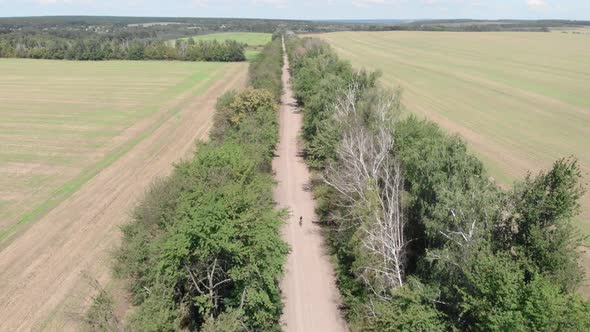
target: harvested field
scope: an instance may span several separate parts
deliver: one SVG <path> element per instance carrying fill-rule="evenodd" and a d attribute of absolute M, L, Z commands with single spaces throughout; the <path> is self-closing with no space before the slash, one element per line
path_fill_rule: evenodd
<path fill-rule="evenodd" d="M 195 139 L 205 138 L 210 127 L 216 98 L 225 91 L 243 85 L 246 79 L 247 63 L 119 62 L 68 62 L 4 60 L 0 64 L 0 99 L 0 131 L 3 141 L 0 157 L 3 185 L 0 197 L 7 203 L 0 205 L 4 238 L 0 255 L 0 330 L 79 330 L 80 317 L 93 292 L 86 275 L 104 285 L 110 280 L 110 252 L 119 244 L 120 232 L 118 226 L 128 221 L 130 210 L 155 178 L 167 175 L 173 163 L 193 151 Z"/>
<path fill-rule="evenodd" d="M 0 62 L 0 129 L 0 241 L 36 219 L 77 190 L 87 181 L 146 137 L 168 117 L 179 111 L 184 101 L 200 94 L 232 67 L 217 63 L 152 62 L 78 62 L 23 60 L 7 59 Z"/>
<path fill-rule="evenodd" d="M 590 180 L 590 76 L 590 34 L 492 32 L 487 33 L 438 32 L 341 32 L 313 36 L 328 40 L 341 56 L 350 60 L 355 67 L 382 70 L 383 82 L 391 88 L 402 86 L 404 104 L 411 112 L 425 116 L 437 122 L 449 131 L 461 134 L 487 165 L 494 178 L 505 185 L 510 185 L 514 179 L 524 176 L 529 169 L 534 172 L 549 168 L 555 159 L 575 155 L 580 161 L 588 183 Z M 579 225 L 590 235 L 590 194 L 582 199 L 583 210 Z"/>

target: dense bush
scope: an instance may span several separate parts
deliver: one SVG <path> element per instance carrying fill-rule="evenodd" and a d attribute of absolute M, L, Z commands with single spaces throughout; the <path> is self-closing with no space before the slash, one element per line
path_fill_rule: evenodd
<path fill-rule="evenodd" d="M 477 253 L 464 271 L 465 280 L 458 286 L 459 292 L 458 302 L 461 321 L 456 324 L 463 330 L 486 331 L 584 331 L 590 330 L 590 306 L 575 295 L 571 295 L 562 291 L 558 285 L 536 273 L 530 274 L 520 266 L 521 262 L 517 261 L 506 252 L 500 252 L 496 254 L 483 251 Z"/>
<path fill-rule="evenodd" d="M 181 329 L 215 331 L 259 330 L 264 331 L 279 330 L 278 320 L 283 309 L 278 285 L 288 248 L 279 236 L 284 214 L 275 208 L 273 197 L 274 180 L 270 171 L 271 156 L 278 138 L 278 120 L 276 99 L 270 90 L 248 88 L 240 92 L 225 94 L 218 102 L 214 133 L 209 143 L 200 143 L 193 159 L 179 163 L 170 176 L 154 184 L 144 199 L 135 210 L 133 222 L 123 227 L 124 241 L 116 256 L 116 271 L 118 275 L 130 279 L 130 292 L 137 309 L 129 320 L 129 329 L 140 331 L 175 331 Z M 274 52 L 282 52 L 273 45 Z M 278 56 L 267 52 L 268 57 Z"/>
<path fill-rule="evenodd" d="M 394 114 L 400 112 L 401 105 L 383 100 L 398 100 L 376 87 L 376 74 L 356 73 L 323 42 L 293 37 L 289 38 L 295 94 L 303 107 L 305 123 L 304 134 L 309 163 L 323 173 L 325 184 L 315 186 L 315 196 L 318 201 L 318 213 L 325 224 L 332 251 L 337 260 L 338 283 L 344 297 L 349 321 L 355 331 L 584 331 L 590 327 L 589 304 L 573 293 L 582 280 L 576 249 L 582 241 L 571 221 L 579 209 L 579 199 L 583 193 L 580 170 L 575 158 L 558 160 L 548 172 L 528 176 L 508 191 L 504 191 L 491 181 L 482 163 L 470 153 L 462 139 L 445 133 L 434 123 L 409 116 L 401 119 Z M 357 173 L 343 177 L 338 173 L 349 172 L 351 161 L 345 158 L 358 158 L 356 165 L 367 166 L 380 165 L 403 179 L 402 193 L 394 192 L 386 182 L 370 180 L 359 186 L 358 181 L 364 173 L 379 174 L 377 169 L 365 170 L 359 167 Z M 372 231 L 379 228 L 383 211 L 403 220 L 403 243 L 397 248 L 393 238 Z M 379 246 L 403 251 L 397 266 L 403 269 L 401 282 L 384 283 L 379 277 L 392 271 L 383 261 L 394 257 L 379 253 Z M 394 143 L 386 156 L 378 156 L 393 160 L 386 164 L 372 163 L 380 144 L 387 147 L 387 141 Z M 350 119 L 343 110 L 359 114 L 354 121 L 358 135 L 350 130 Z M 401 202 L 389 199 L 400 194 Z M 386 118 L 375 118 L 374 114 L 384 114 Z M 385 229 L 388 235 L 401 233 Z"/>
<path fill-rule="evenodd" d="M 306 144 L 307 161 L 313 167 L 320 168 L 325 166 L 326 162 L 334 158 L 336 138 L 338 134 L 330 124 L 331 118 L 330 110 L 343 90 L 354 81 L 362 89 L 369 89 L 374 87 L 379 74 L 375 73 L 369 74 L 363 71 L 355 72 L 349 63 L 341 60 L 337 56 L 325 42 L 310 38 L 299 39 L 295 37 L 290 37 L 288 45 L 291 60 L 292 82 L 295 96 L 303 108 L 304 120 L 302 135 Z"/>
<path fill-rule="evenodd" d="M 273 94 L 277 101 L 279 102 L 283 87 L 282 82 L 282 68 L 283 64 L 282 49 L 282 45 L 279 39 L 272 39 L 275 40 L 262 50 L 262 54 L 258 57 L 250 64 L 249 75 L 251 84 L 254 88 L 261 89 L 265 89 L 269 91 Z"/>
<path fill-rule="evenodd" d="M 575 159 L 563 159 L 556 162 L 551 170 L 547 172 L 542 172 L 535 177 L 530 174 L 522 181 L 516 183 L 507 200 L 507 204 L 512 206 L 511 212 L 496 229 L 496 237 L 494 242 L 501 250 L 509 250 L 521 260 L 527 261 L 528 269 L 544 274 L 554 280 L 566 290 L 573 291 L 582 281 L 582 274 L 579 270 L 577 248 L 584 239 L 572 223 L 572 219 L 579 213 L 579 200 L 585 191 L 581 185 L 581 172 Z"/>

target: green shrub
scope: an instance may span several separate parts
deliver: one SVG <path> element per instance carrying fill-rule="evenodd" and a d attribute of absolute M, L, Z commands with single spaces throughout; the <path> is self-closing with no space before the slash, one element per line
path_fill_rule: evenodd
<path fill-rule="evenodd" d="M 577 248 L 583 244 L 584 238 L 572 223 L 572 219 L 579 213 L 579 201 L 584 192 L 581 182 L 581 172 L 577 160 L 571 158 L 558 160 L 548 172 L 542 172 L 535 177 L 529 175 L 522 181 L 515 185 L 506 202 L 515 208 L 503 221 L 498 229 L 497 245 L 504 250 L 511 250 L 530 263 L 533 269 L 549 276 L 555 280 L 567 290 L 573 291 L 580 285 L 583 275 L 578 262 L 579 258 Z"/>
<path fill-rule="evenodd" d="M 273 41 L 265 46 L 265 47 L 255 60 L 251 64 L 249 70 L 249 76 L 251 85 L 257 89 L 264 89 L 270 91 L 278 103 L 282 94 L 282 69 L 283 63 L 282 44 L 280 39 L 273 39 Z"/>
<path fill-rule="evenodd" d="M 90 331 L 120 331 L 122 326 L 114 314 L 114 302 L 110 293 L 103 289 L 100 289 L 98 294 L 94 298 L 91 306 L 86 313 L 83 321 Z"/>
<path fill-rule="evenodd" d="M 590 306 L 582 301 L 576 296 L 570 295 L 561 290 L 559 286 L 553 283 L 539 274 L 527 275 L 522 267 L 506 254 L 494 255 L 488 252 L 482 252 L 471 263 L 465 274 L 467 283 L 464 287 L 460 287 L 461 326 L 465 329 L 476 331 L 582 331 L 590 329 Z"/>
<path fill-rule="evenodd" d="M 416 280 L 410 279 L 407 285 L 402 288 L 395 291 L 391 300 L 382 301 L 378 299 L 371 300 L 370 304 L 365 304 L 362 315 L 363 319 L 356 323 L 359 331 L 392 332 L 396 331 L 403 332 L 442 332 L 450 330 L 450 325 L 445 321 L 446 317 L 439 311 L 435 307 L 434 302 L 438 295 L 437 290 L 422 284 Z"/>

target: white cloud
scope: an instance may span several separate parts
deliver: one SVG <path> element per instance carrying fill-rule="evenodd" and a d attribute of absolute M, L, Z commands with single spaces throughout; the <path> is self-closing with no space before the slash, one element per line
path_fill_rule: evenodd
<path fill-rule="evenodd" d="M 404 6 L 412 2 L 416 2 L 426 7 L 436 7 L 453 5 L 454 6 L 472 6 L 481 5 L 484 0 L 356 0 L 352 2 L 352 6 L 365 8 L 372 7 L 378 5 L 384 5 L 397 4 L 401 6 Z M 538 0 L 543 1 L 545 0 Z"/>
<path fill-rule="evenodd" d="M 264 6 L 268 6 L 278 8 L 285 8 L 288 4 L 288 0 L 213 0 L 215 1 L 207 0 L 192 0 L 191 4 L 196 7 L 206 8 L 211 7 L 223 7 L 241 5 Z"/>
<path fill-rule="evenodd" d="M 192 0 L 192 2 L 191 2 L 193 6 L 200 7 L 204 8 L 209 6 L 209 0 Z"/>
<path fill-rule="evenodd" d="M 254 0 L 251 2 L 255 5 L 261 5 L 270 6 L 278 8 L 283 8 L 287 6 L 287 0 Z"/>
<path fill-rule="evenodd" d="M 364 8 L 368 8 L 377 5 L 383 5 L 388 4 L 391 2 L 387 0 L 356 0 L 358 1 L 353 1 L 352 4 L 355 7 Z"/>
<path fill-rule="evenodd" d="M 36 4 L 37 3 L 41 5 L 60 5 L 85 4 L 89 4 L 95 2 L 92 0 L 36 0 Z"/>
<path fill-rule="evenodd" d="M 69 0 L 38 0 L 37 2 L 42 5 L 50 5 L 64 3 L 71 3 L 71 1 Z"/>
<path fill-rule="evenodd" d="M 526 1 L 529 8 L 533 10 L 545 10 L 549 9 L 549 6 L 546 0 L 528 0 Z"/>

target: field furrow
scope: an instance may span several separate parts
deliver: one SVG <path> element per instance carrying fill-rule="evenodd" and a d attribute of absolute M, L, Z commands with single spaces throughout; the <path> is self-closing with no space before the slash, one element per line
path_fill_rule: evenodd
<path fill-rule="evenodd" d="M 218 96 L 228 90 L 242 86 L 246 80 L 247 64 L 154 63 L 155 66 L 186 66 L 187 70 L 209 70 L 210 76 L 185 90 L 179 90 L 174 99 L 161 99 L 159 111 L 116 133 L 100 150 L 101 157 L 90 158 L 88 154 L 78 154 L 76 159 L 47 169 L 44 162 L 48 157 L 40 151 L 32 156 L 30 161 L 14 162 L 10 154 L 0 154 L 1 160 L 0 174 L 18 174 L 16 181 L 5 184 L 16 189 L 10 195 L 8 191 L 0 191 L 0 197 L 12 203 L 0 206 L 0 215 L 3 221 L 23 220 L 22 210 L 30 216 L 32 207 L 33 217 L 26 232 L 7 221 L 3 225 L 4 234 L 12 230 L 12 236 L 1 244 L 5 247 L 0 252 L 0 303 L 0 330 L 79 330 L 81 318 L 93 294 L 92 279 L 104 285 L 109 282 L 111 275 L 109 262 L 111 250 L 117 246 L 120 238 L 119 226 L 129 220 L 129 212 L 153 181 L 168 174 L 174 162 L 186 157 L 195 149 L 194 140 L 205 138 L 211 125 L 215 103 Z M 34 179 L 50 181 L 43 183 L 29 183 Z M 75 148 L 77 142 L 70 142 L 70 147 Z M 26 205 L 33 200 L 35 205 Z"/>
<path fill-rule="evenodd" d="M 216 63 L 164 62 L 131 62 L 125 61 L 87 62 L 4 59 L 0 62 L 0 147 L 0 173 L 6 180 L 0 192 L 0 242 L 22 229 L 29 223 L 36 220 L 74 192 L 100 171 L 111 164 L 154 132 L 160 125 L 179 112 L 196 97 L 200 96 L 231 69 L 233 65 Z"/>

